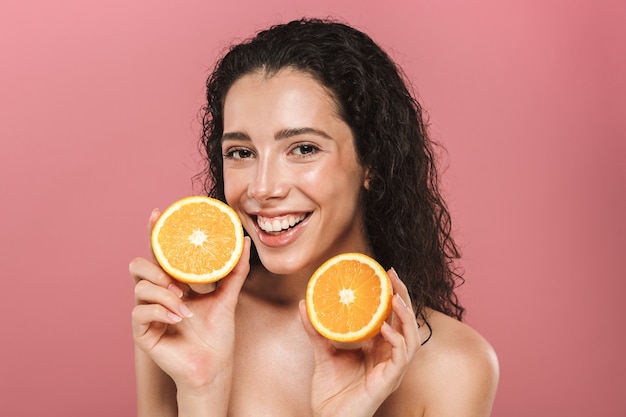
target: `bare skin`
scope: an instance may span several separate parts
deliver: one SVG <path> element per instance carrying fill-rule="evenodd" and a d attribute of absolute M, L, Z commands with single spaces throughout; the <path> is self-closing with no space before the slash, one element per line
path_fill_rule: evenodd
<path fill-rule="evenodd" d="M 426 325 L 416 322 L 407 288 L 393 270 L 388 271 L 393 285 L 392 319 L 381 327 L 380 333 L 357 350 L 339 350 L 312 329 L 303 302 L 307 281 L 315 269 L 330 256 L 353 250 L 373 255 L 364 234 L 361 194 L 368 187 L 367 169 L 359 165 L 351 130 L 338 116 L 333 99 L 319 83 L 304 73 L 283 69 L 270 77 L 263 73 L 247 74 L 235 82 L 227 94 L 224 107 L 224 188 L 227 201 L 238 214 L 249 235 L 240 262 L 212 293 L 200 295 L 168 276 L 152 261 L 139 258 L 132 261 L 129 270 L 135 281 L 136 306 L 133 313 L 139 416 L 313 416 L 317 417 L 426 416 L 489 416 L 498 378 L 497 360 L 489 344 L 468 326 L 432 310 L 425 311 L 433 335 L 423 347 L 419 345 L 430 336 Z M 251 239 L 256 247 L 262 264 L 249 265 Z M 150 229 L 160 213 L 155 210 L 149 219 Z M 281 227 L 283 220 L 290 220 L 293 225 Z"/>
<path fill-rule="evenodd" d="M 363 408 L 357 415 L 372 415 L 386 397 L 396 388 L 420 341 L 412 311 L 406 304 L 408 295 L 402 283 L 392 274 L 395 292 L 393 310 L 398 319 L 381 330 L 382 335 L 367 342 L 361 351 L 336 351 L 328 341 L 317 335 L 308 321 L 303 303 L 287 299 L 261 298 L 245 289 L 238 295 L 238 284 L 246 273 L 246 255 L 231 275 L 227 277 L 214 293 L 200 296 L 193 294 L 186 285 L 174 282 L 149 260 L 137 259 L 131 262 L 130 271 L 137 281 L 136 289 L 137 305 L 133 313 L 133 327 L 137 348 L 137 362 L 139 415 L 177 415 L 181 416 L 220 415 L 274 415 L 279 412 L 284 415 L 305 415 L 328 416 L 344 414 L 358 404 Z M 253 270 L 248 282 L 254 282 L 256 275 Z"/>
<path fill-rule="evenodd" d="M 236 300 L 234 353 L 232 361 L 232 378 L 218 382 L 222 388 L 230 383 L 231 388 L 200 401 L 192 394 L 182 399 L 173 379 L 159 368 L 140 347 L 136 353 L 138 384 L 138 416 L 220 415 L 239 416 L 312 416 L 316 414 L 306 406 L 311 403 L 312 387 L 315 376 L 316 361 L 314 348 L 330 356 L 339 355 L 360 360 L 360 351 L 335 351 L 328 342 L 311 329 L 300 309 L 304 290 L 295 290 L 295 284 L 273 286 L 275 290 L 267 295 L 260 292 L 258 283 L 267 272 L 260 268 L 258 272 L 252 271 Z M 432 335 L 426 344 L 418 348 L 404 371 L 399 385 L 382 403 L 372 416 L 489 416 L 498 381 L 498 363 L 492 348 L 480 335 L 466 325 L 435 311 L 427 310 Z M 158 282 L 171 301 L 170 310 L 180 312 L 183 303 L 196 307 L 184 294 L 179 298 L 179 292 L 192 293 L 185 284 L 177 283 L 150 261 L 136 258 L 130 265 L 131 273 L 136 279 Z M 425 340 L 431 334 L 423 322 L 418 331 L 420 340 Z M 193 402 L 192 411 L 188 414 L 176 407 Z M 137 291 L 139 306 L 146 302 L 140 287 Z M 270 277 L 275 285 L 280 281 L 280 277 Z M 180 325 L 169 318 L 169 327 Z M 400 303 L 394 302 L 394 311 L 400 310 Z M 204 407 L 212 413 L 196 412 Z M 230 398 L 226 407 L 223 398 Z"/>
<path fill-rule="evenodd" d="M 309 401 L 314 367 L 313 352 L 310 340 L 295 311 L 295 300 L 279 306 L 256 297 L 248 292 L 244 285 L 238 309 L 237 334 L 246 341 L 236 348 L 236 369 L 241 370 L 235 373 L 233 391 L 237 398 L 245 398 L 245 401 L 231 401 L 232 415 L 280 416 L 305 416 L 302 405 Z M 489 416 L 497 382 L 497 360 L 491 348 L 483 338 L 467 326 L 438 312 L 428 310 L 428 319 L 434 333 L 428 342 L 418 349 L 399 387 L 379 408 L 374 416 Z M 430 332 L 426 326 L 421 326 L 419 332 L 421 341 L 427 339 Z M 354 354 L 339 351 L 338 354 Z"/>

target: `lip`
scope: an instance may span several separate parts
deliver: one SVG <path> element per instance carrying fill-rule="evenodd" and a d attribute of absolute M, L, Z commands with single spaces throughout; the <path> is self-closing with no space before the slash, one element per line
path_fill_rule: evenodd
<path fill-rule="evenodd" d="M 251 216 L 256 234 L 258 236 L 260 243 L 267 247 L 276 248 L 287 246 L 295 242 L 304 231 L 311 217 L 310 211 L 303 220 L 299 223 L 285 231 L 277 234 L 268 233 L 261 229 L 256 220 L 255 216 Z M 278 216 L 262 216 L 265 217 L 280 217 Z"/>

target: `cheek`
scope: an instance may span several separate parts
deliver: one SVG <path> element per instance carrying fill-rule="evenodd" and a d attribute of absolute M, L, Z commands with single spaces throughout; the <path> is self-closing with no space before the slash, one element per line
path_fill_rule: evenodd
<path fill-rule="evenodd" d="M 356 156 L 351 151 L 339 148 L 334 155 L 326 158 L 320 163 L 307 164 L 297 167 L 290 173 L 292 178 L 296 178 L 301 183 L 320 185 L 326 185 L 327 182 L 336 183 L 334 186 L 345 188 L 353 185 L 357 188 L 363 185 L 365 176 L 364 170 L 356 160 Z"/>
<path fill-rule="evenodd" d="M 224 192 L 227 203 L 232 204 L 239 198 L 241 194 L 245 192 L 247 186 L 245 182 L 245 179 L 238 170 L 231 170 L 225 169 L 223 179 L 224 177 Z"/>
<path fill-rule="evenodd" d="M 309 185 L 318 187 L 323 186 L 326 181 L 331 177 L 330 173 L 335 172 L 334 168 L 326 166 L 316 166 L 315 168 L 307 167 L 304 169 L 300 169 L 294 172 L 290 173 L 290 177 L 301 185 Z"/>
<path fill-rule="evenodd" d="M 353 167 L 347 170 L 348 166 L 337 166 L 323 165 L 325 166 L 304 172 L 293 178 L 298 178 L 298 187 L 313 199 L 318 200 L 320 204 L 328 205 L 332 206 L 337 205 L 348 208 L 354 204 L 358 204 L 360 195 L 363 189 L 364 175 L 361 169 Z"/>

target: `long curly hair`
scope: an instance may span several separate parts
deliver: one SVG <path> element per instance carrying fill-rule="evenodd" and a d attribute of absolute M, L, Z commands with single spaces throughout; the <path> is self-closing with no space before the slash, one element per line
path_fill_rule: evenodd
<path fill-rule="evenodd" d="M 369 36 L 343 23 L 327 19 L 301 19 L 271 27 L 252 38 L 231 47 L 217 63 L 206 84 L 207 103 L 202 110 L 202 149 L 206 154 L 207 167 L 203 173 L 205 191 L 212 197 L 225 201 L 221 139 L 223 132 L 223 107 L 225 96 L 234 82 L 244 75 L 258 70 L 271 75 L 285 68 L 295 69 L 308 73 L 324 86 L 335 99 L 340 117 L 351 127 L 361 164 L 369 169 L 369 187 L 364 197 L 365 229 L 376 258 L 386 268 L 393 267 L 407 286 L 417 314 L 422 314 L 425 306 L 462 320 L 465 311 L 454 290 L 463 280 L 457 266 L 459 251 L 451 235 L 451 217 L 440 192 L 435 147 L 428 135 L 421 106 L 411 93 L 402 71 Z"/>

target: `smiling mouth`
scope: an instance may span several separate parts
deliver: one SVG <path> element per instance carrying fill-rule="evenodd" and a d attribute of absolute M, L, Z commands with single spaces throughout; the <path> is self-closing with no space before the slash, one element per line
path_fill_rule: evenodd
<path fill-rule="evenodd" d="M 290 229 L 295 226 L 302 222 L 310 213 L 305 213 L 300 215 L 290 215 L 273 218 L 257 216 L 256 222 L 260 229 L 267 233 L 272 234 L 278 234 Z"/>

